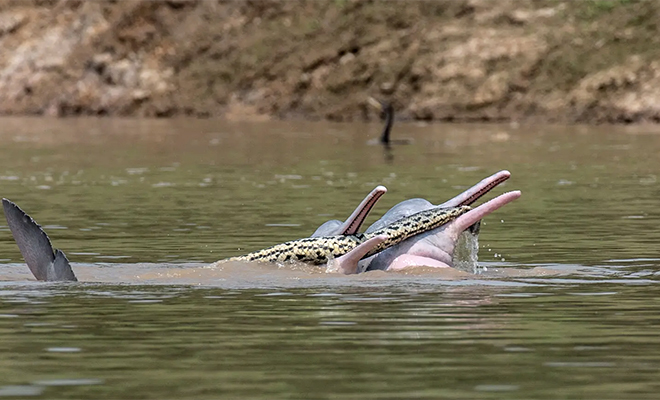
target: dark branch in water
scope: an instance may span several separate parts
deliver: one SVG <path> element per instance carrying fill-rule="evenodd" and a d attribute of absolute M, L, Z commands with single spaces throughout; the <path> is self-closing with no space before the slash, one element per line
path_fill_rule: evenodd
<path fill-rule="evenodd" d="M 393 106 L 388 102 L 381 102 L 382 110 L 381 111 L 385 118 L 385 125 L 382 133 L 380 138 L 380 142 L 385 145 L 390 145 L 390 135 L 393 124 L 394 114 Z"/>
<path fill-rule="evenodd" d="M 383 145 L 388 148 L 393 144 L 410 144 L 412 139 L 407 139 L 393 140 L 392 141 L 390 137 L 394 119 L 394 111 L 393 107 L 391 103 L 386 101 L 381 101 L 371 97 L 368 100 L 369 104 L 380 111 L 381 117 L 385 119 L 385 125 L 379 140 L 379 143 Z"/>

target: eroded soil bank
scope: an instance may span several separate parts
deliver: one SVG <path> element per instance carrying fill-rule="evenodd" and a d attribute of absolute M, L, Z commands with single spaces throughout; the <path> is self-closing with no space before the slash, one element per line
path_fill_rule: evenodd
<path fill-rule="evenodd" d="M 452 121 L 514 121 L 595 123 L 660 121 L 660 37 L 658 33 L 660 1 L 480 1 L 476 0 L 426 1 L 266 1 L 240 2 L 194 1 L 0 1 L 0 114 L 152 116 L 224 116 L 228 118 L 299 118 L 345 120 L 373 118 L 377 115 L 366 104 L 367 95 L 393 101 L 399 118 Z"/>

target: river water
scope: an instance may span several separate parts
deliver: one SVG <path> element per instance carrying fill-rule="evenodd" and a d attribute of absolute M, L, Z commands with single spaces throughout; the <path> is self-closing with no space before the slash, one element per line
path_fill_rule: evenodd
<path fill-rule="evenodd" d="M 0 127 L 0 195 L 16 202 L 46 228 L 54 245 L 67 253 L 81 284 L 51 284 L 33 281 L 3 220 L 0 224 L 0 397 L 68 398 L 253 399 L 455 398 L 459 399 L 656 398 L 660 387 L 660 298 L 658 294 L 660 263 L 660 130 L 655 127 L 567 127 L 488 125 L 395 125 L 393 136 L 415 139 L 413 144 L 386 150 L 366 143 L 379 135 L 380 125 L 199 120 L 158 120 L 3 118 Z M 483 220 L 479 243 L 480 274 L 422 269 L 401 273 L 374 272 L 355 276 L 327 275 L 320 267 L 229 266 L 209 269 L 207 263 L 307 235 L 328 218 L 344 219 L 369 191 L 381 183 L 388 188 L 367 224 L 401 200 L 421 196 L 438 204 L 498 170 L 509 169 L 513 177 L 493 193 L 521 189 L 524 196 Z"/>

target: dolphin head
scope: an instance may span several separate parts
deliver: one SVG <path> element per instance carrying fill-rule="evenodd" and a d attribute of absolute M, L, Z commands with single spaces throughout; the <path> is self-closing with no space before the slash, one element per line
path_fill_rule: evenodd
<path fill-rule="evenodd" d="M 358 271 L 377 270 L 399 270 L 413 266 L 448 267 L 454 267 L 454 254 L 460 235 L 467 230 L 478 233 L 478 224 L 480 220 L 501 207 L 515 200 L 521 196 L 521 191 L 511 191 L 503 194 L 475 208 L 444 225 L 410 238 L 367 259 L 360 261 Z"/>

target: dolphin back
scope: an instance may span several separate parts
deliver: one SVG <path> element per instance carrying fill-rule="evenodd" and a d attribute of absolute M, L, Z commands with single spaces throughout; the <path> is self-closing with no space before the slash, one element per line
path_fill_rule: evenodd
<path fill-rule="evenodd" d="M 401 219 L 422 211 L 425 211 L 436 206 L 426 200 L 421 198 L 413 198 L 401 202 L 394 206 L 389 210 L 382 217 L 367 228 L 366 233 L 371 233 L 395 222 Z"/>
<path fill-rule="evenodd" d="M 8 225 L 24 259 L 35 278 L 40 281 L 78 281 L 65 254 L 60 250 L 54 250 L 48 236 L 41 227 L 26 213 L 14 203 L 7 199 L 2 200 L 4 211 Z"/>
<path fill-rule="evenodd" d="M 342 222 L 338 220 L 329 220 L 324 223 L 320 226 L 316 230 L 310 237 L 314 237 L 331 236 L 341 234 L 339 230 L 342 225 Z"/>

